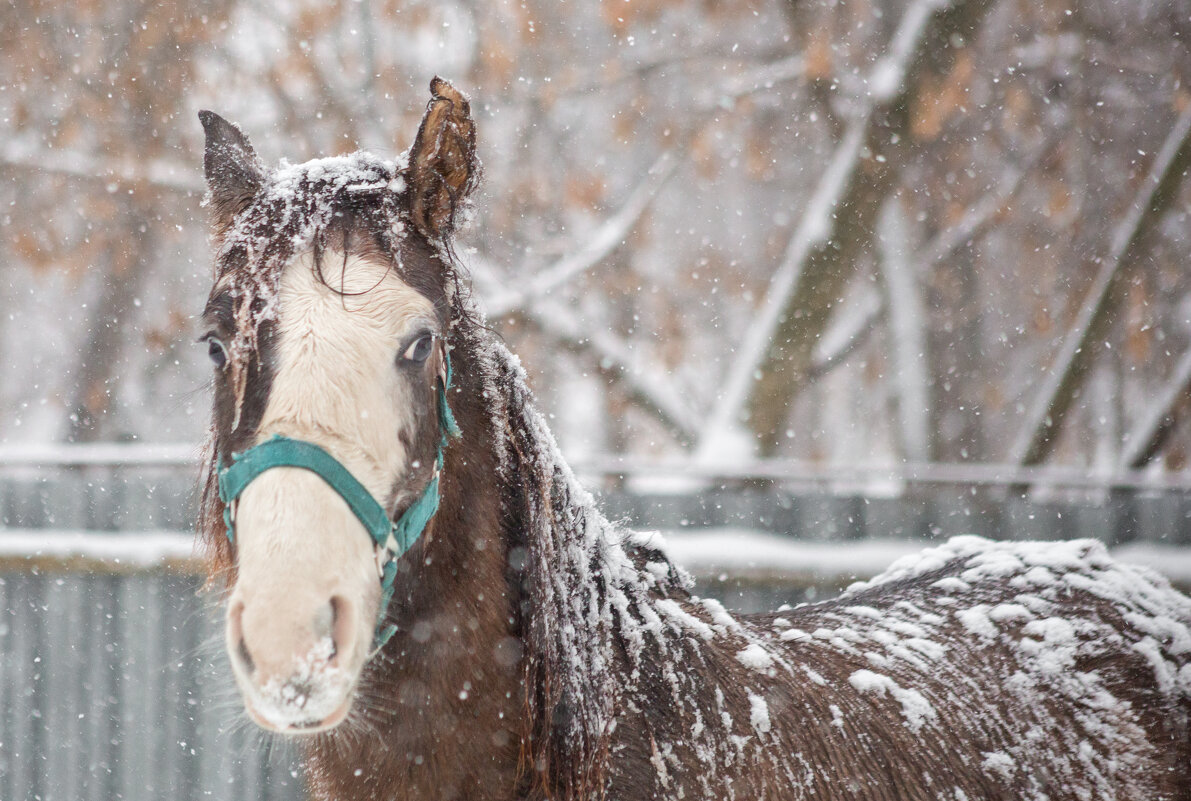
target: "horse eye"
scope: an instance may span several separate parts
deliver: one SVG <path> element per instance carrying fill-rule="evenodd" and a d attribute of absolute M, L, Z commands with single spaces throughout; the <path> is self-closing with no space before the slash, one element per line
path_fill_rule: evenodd
<path fill-rule="evenodd" d="M 409 362 L 417 363 L 421 363 L 425 362 L 432 352 L 433 344 L 433 335 L 425 333 L 408 346 L 402 355 L 403 359 Z"/>
<path fill-rule="evenodd" d="M 227 363 L 227 355 L 225 347 L 221 340 L 217 337 L 213 336 L 209 336 L 206 340 L 208 344 L 208 354 L 211 360 L 218 369 L 223 369 Z"/>

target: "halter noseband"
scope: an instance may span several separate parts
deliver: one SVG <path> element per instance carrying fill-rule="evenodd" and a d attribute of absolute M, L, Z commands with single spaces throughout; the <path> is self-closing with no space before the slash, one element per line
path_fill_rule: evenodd
<path fill-rule="evenodd" d="M 316 474 L 338 493 L 374 540 L 382 590 L 374 643 L 375 650 L 381 648 L 396 632 L 396 626 L 383 624 L 388 605 L 393 593 L 397 559 L 414 545 L 439 507 L 439 478 L 444 462 L 444 450 L 450 439 L 459 437 L 461 433 L 445 395 L 451 386 L 450 356 L 444 343 L 442 369 L 438 378 L 438 419 L 440 434 L 432 478 L 416 501 L 395 521 L 367 489 L 337 460 L 322 448 L 312 443 L 277 435 L 242 452 L 232 454 L 231 463 L 225 466 L 221 458 L 218 473 L 219 496 L 224 505 L 224 517 L 228 539 L 234 543 L 234 505 L 249 484 L 267 470 L 277 467 L 294 467 L 308 470 Z"/>

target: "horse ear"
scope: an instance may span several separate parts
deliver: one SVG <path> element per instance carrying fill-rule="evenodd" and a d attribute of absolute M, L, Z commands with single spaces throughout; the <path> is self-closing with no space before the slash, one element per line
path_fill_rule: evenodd
<path fill-rule="evenodd" d="M 210 111 L 199 111 L 199 117 L 205 132 L 204 172 L 208 188 L 208 203 L 213 207 L 216 225 L 224 226 L 249 203 L 262 186 L 264 170 L 249 141 L 239 127 Z"/>
<path fill-rule="evenodd" d="M 478 183 L 480 170 L 475 151 L 475 126 L 470 114 L 469 100 L 448 82 L 436 76 L 430 83 L 431 98 L 410 153 L 411 214 L 415 225 L 430 239 L 445 239 L 454 231 L 457 215 L 467 197 Z"/>

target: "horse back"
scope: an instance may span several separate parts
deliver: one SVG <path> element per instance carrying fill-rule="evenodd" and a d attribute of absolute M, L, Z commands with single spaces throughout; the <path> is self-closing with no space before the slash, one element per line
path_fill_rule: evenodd
<path fill-rule="evenodd" d="M 646 734 L 629 725 L 619 739 L 624 750 L 641 752 L 637 783 L 665 768 L 671 789 L 655 787 L 655 797 L 875 799 L 1099 799 L 1188 801 L 1191 797 L 1191 601 L 1150 571 L 1116 563 L 1099 543 L 1005 544 L 962 538 L 897 564 L 874 581 L 854 586 L 837 599 L 771 614 L 733 618 L 712 602 L 692 600 L 685 608 L 714 630 L 712 636 L 688 624 L 684 662 L 703 682 L 702 692 L 665 677 L 668 667 L 642 672 L 644 704 L 652 703 Z"/>

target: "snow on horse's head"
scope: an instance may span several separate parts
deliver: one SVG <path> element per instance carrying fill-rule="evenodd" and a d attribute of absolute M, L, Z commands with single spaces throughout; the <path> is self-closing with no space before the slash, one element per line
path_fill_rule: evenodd
<path fill-rule="evenodd" d="M 410 152 L 393 162 L 363 152 L 267 169 L 239 128 L 210 112 L 200 113 L 206 136 L 204 163 L 217 252 L 214 284 L 203 314 L 204 338 L 215 367 L 215 408 L 203 517 L 217 570 L 229 579 L 226 644 L 248 713 L 262 726 L 279 731 L 316 731 L 333 727 L 347 716 L 360 672 L 377 644 L 390 633 L 382 619 L 398 556 L 431 528 L 445 431 L 453 422 L 446 401 L 449 340 L 457 282 L 448 247 L 461 206 L 478 180 L 474 129 L 467 100 L 448 83 L 435 79 L 427 111 Z M 421 525 L 402 542 L 386 537 L 385 527 L 412 508 Z"/>

